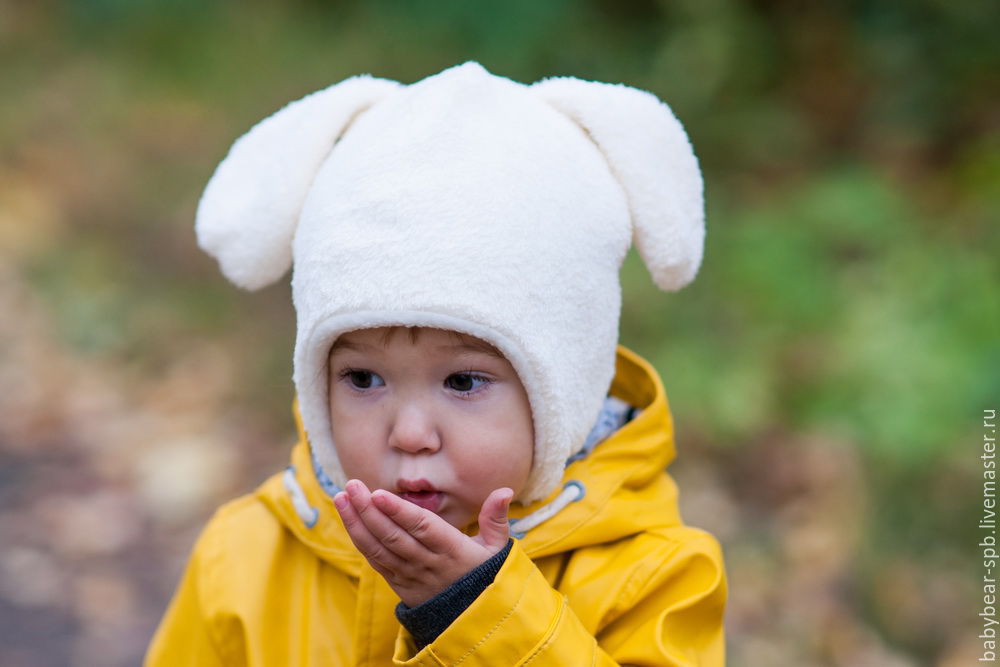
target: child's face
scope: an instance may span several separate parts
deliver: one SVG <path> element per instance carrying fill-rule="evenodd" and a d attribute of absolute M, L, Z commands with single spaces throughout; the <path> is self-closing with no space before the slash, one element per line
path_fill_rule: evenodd
<path fill-rule="evenodd" d="M 360 479 L 371 489 L 383 488 L 430 510 L 460 529 L 476 521 L 483 501 L 495 489 L 509 486 L 517 497 L 525 485 L 532 464 L 534 436 L 530 406 L 526 392 L 510 363 L 478 338 L 438 329 L 397 327 L 359 330 L 340 336 L 332 348 L 329 361 L 329 397 L 332 437 L 346 477 Z"/>

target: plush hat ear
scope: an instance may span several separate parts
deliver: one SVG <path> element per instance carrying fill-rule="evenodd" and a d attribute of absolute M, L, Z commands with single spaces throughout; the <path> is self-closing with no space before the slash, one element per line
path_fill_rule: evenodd
<path fill-rule="evenodd" d="M 293 102 L 261 121 L 234 143 L 225 159 L 220 163 L 202 195 L 197 211 L 196 230 L 199 246 L 219 261 L 223 274 L 236 285 L 254 291 L 277 280 L 290 268 L 292 261 L 292 239 L 303 204 L 317 171 L 345 129 L 356 116 L 400 86 L 398 82 L 360 74 Z"/>
<path fill-rule="evenodd" d="M 664 290 L 678 290 L 693 280 L 701 263 L 705 233 L 703 183 L 697 160 L 685 131 L 669 107 L 651 93 L 623 85 L 586 81 L 570 77 L 555 77 L 542 80 L 530 86 L 532 91 L 581 126 L 605 156 L 613 173 L 625 191 L 633 223 L 633 241 L 657 285 Z"/>

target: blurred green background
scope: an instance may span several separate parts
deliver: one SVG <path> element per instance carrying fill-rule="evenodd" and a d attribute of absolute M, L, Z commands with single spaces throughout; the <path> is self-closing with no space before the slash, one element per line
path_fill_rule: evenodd
<path fill-rule="evenodd" d="M 478 60 L 491 71 L 527 83 L 552 74 L 628 84 L 658 93 L 685 124 L 705 171 L 708 221 L 705 261 L 698 280 L 678 294 L 659 293 L 633 253 L 623 268 L 622 341 L 653 361 L 663 375 L 678 428 L 677 476 L 686 522 L 711 530 L 724 545 L 731 588 L 727 619 L 729 665 L 965 665 L 980 656 L 981 566 L 977 553 L 983 408 L 997 408 L 1000 386 L 997 213 L 1000 209 L 1000 17 L 993 2 L 924 0 L 829 3 L 718 0 L 378 1 L 200 2 L 193 0 L 0 0 L 0 665 L 136 665 L 169 598 L 196 534 L 214 508 L 283 467 L 293 438 L 291 364 L 294 324 L 287 283 L 250 295 L 231 287 L 195 245 L 192 219 L 201 190 L 234 139 L 282 104 L 362 71 L 410 83 L 466 59 Z"/>

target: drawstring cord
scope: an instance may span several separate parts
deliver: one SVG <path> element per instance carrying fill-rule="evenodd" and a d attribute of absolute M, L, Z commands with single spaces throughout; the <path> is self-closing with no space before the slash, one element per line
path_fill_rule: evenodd
<path fill-rule="evenodd" d="M 319 513 L 317 508 L 310 505 L 295 475 L 295 466 L 290 465 L 285 469 L 283 477 L 284 486 L 290 496 L 294 509 L 307 528 L 312 528 L 317 522 Z"/>
<path fill-rule="evenodd" d="M 286 468 L 283 481 L 286 489 L 289 493 L 295 510 L 307 528 L 311 528 L 316 524 L 319 514 L 318 508 L 310 505 L 295 475 L 295 466 L 291 465 Z M 329 477 L 321 467 L 314 453 L 310 450 L 312 466 L 319 484 L 327 495 L 332 498 L 341 490 Z"/>
<path fill-rule="evenodd" d="M 585 494 L 585 487 L 580 481 L 572 480 L 565 484 L 560 494 L 551 502 L 528 515 L 520 519 L 513 519 L 509 521 L 511 536 L 520 539 L 530 530 L 554 516 L 571 503 L 582 499 Z"/>

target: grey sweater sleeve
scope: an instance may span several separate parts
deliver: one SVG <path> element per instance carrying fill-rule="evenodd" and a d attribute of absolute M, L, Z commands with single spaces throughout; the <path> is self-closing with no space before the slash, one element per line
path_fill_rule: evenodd
<path fill-rule="evenodd" d="M 508 538 L 507 545 L 499 552 L 463 576 L 439 594 L 412 608 L 401 602 L 397 605 L 395 612 L 397 619 L 412 635 L 419 649 L 434 641 L 492 582 L 505 561 L 514 541 Z"/>

